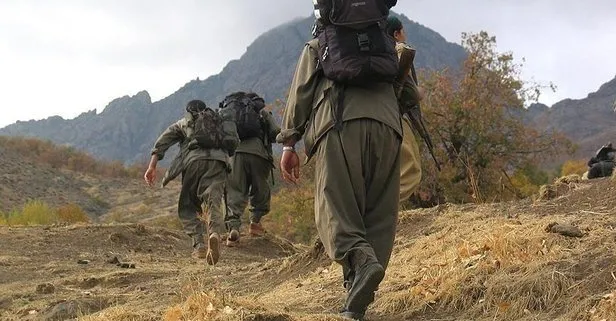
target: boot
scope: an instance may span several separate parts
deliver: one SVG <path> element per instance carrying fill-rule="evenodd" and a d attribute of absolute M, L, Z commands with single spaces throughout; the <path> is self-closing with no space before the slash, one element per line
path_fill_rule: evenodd
<path fill-rule="evenodd" d="M 220 256 L 220 236 L 216 233 L 211 233 L 208 239 L 208 248 L 206 258 L 207 264 L 211 265 L 215 265 L 218 261 Z"/>
<path fill-rule="evenodd" d="M 249 234 L 254 237 L 259 237 L 263 236 L 266 232 L 264 228 L 262 227 L 261 223 L 250 223 L 249 230 Z"/>
<path fill-rule="evenodd" d="M 347 297 L 342 315 L 350 316 L 358 320 L 362 320 L 368 305 L 374 301 L 374 293 L 377 289 L 385 274 L 385 270 L 378 262 L 371 248 L 353 249 L 349 254 L 349 261 L 351 268 L 355 273 L 350 290 L 348 292 Z"/>
<path fill-rule="evenodd" d="M 238 230 L 236 229 L 231 229 L 227 237 L 226 244 L 226 246 L 230 247 L 234 247 L 238 245 L 239 245 L 240 234 Z"/>

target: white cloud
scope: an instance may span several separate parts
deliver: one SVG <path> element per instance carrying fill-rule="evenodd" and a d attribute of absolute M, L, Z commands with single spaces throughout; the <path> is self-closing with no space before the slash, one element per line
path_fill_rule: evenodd
<path fill-rule="evenodd" d="M 147 89 L 154 100 L 164 98 L 188 81 L 197 77 L 204 78 L 220 71 L 229 60 L 238 58 L 258 35 L 268 29 L 299 16 L 310 15 L 312 4 L 311 0 L 271 0 L 265 1 L 239 0 L 221 2 L 210 0 L 147 1 L 93 0 L 89 1 L 71 0 L 2 0 L 0 4 L 0 127 L 18 120 L 38 119 L 54 115 L 70 118 L 93 108 L 101 109 L 112 99 Z M 437 31 L 450 41 L 459 43 L 460 32 L 486 30 L 496 36 L 499 50 L 512 51 L 517 58 L 526 58 L 523 76 L 544 83 L 552 80 L 559 88 L 555 94 L 546 93 L 541 101 L 550 104 L 567 97 L 582 98 L 616 75 L 616 45 L 613 40 L 616 29 L 616 21 L 613 17 L 616 7 L 610 0 L 596 0 L 591 3 L 571 0 L 518 1 L 514 2 L 475 0 L 415 0 L 411 2 L 401 0 L 395 10 Z"/>

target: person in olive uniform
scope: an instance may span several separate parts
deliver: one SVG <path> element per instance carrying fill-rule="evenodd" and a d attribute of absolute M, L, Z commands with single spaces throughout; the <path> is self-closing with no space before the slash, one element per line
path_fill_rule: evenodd
<path fill-rule="evenodd" d="M 284 146 L 280 165 L 284 179 L 295 182 L 299 179 L 300 160 L 295 150 L 296 143 L 303 138 L 308 160 L 315 159 L 315 220 L 319 236 L 329 257 L 342 265 L 347 295 L 342 316 L 358 319 L 362 319 L 369 304 L 374 301 L 374 294 L 383 278 L 392 252 L 398 215 L 400 184 L 400 147 L 402 139 L 401 116 L 393 84 L 377 83 L 366 88 L 350 86 L 343 90 L 317 70 L 318 54 L 318 39 L 313 39 L 304 46 L 296 68 L 284 114 L 281 132 L 276 140 Z M 339 129 L 334 127 L 335 106 L 342 91 L 344 95 Z"/>
<path fill-rule="evenodd" d="M 147 183 L 153 185 L 155 180 L 157 162 L 163 159 L 167 150 L 175 144 L 179 142 L 180 150 L 162 181 L 162 187 L 181 174 L 182 186 L 178 202 L 178 214 L 184 230 L 192 238 L 193 251 L 192 255 L 196 258 L 205 258 L 208 264 L 213 265 L 218 262 L 220 254 L 220 235 L 223 231 L 221 204 L 229 166 L 229 152 L 222 149 L 206 149 L 198 147 L 195 142 L 190 139 L 196 114 L 206 109 L 206 104 L 199 100 L 191 100 L 186 107 L 186 113 L 184 117 L 168 127 L 157 139 L 151 152 L 152 155 L 149 166 L 144 176 Z M 208 226 L 206 227 L 201 216 L 209 218 Z M 206 228 L 209 232 L 207 239 L 207 247 L 205 243 Z"/>
<path fill-rule="evenodd" d="M 400 202 L 408 200 L 412 194 L 416 191 L 420 184 L 422 172 L 421 169 L 421 161 L 419 147 L 406 109 L 413 107 L 418 105 L 422 98 L 421 90 L 418 86 L 414 64 L 412 64 L 410 73 L 403 83 L 402 93 L 399 98 L 399 102 L 403 115 L 402 119 L 403 139 L 401 147 L 400 174 Z M 387 20 L 387 33 L 396 40 L 396 48 L 399 58 L 406 44 L 406 35 L 401 21 L 396 16 L 390 16 Z"/>
<path fill-rule="evenodd" d="M 254 236 L 262 236 L 265 231 L 261 223 L 261 218 L 270 212 L 271 191 L 270 187 L 271 173 L 274 167 L 273 160 L 272 145 L 275 141 L 276 135 L 280 132 L 280 128 L 276 123 L 272 114 L 265 109 L 261 109 L 262 131 L 261 137 L 255 137 L 247 138 L 241 141 L 232 159 L 232 170 L 229 176 L 227 190 L 228 215 L 225 219 L 225 223 L 230 231 L 227 241 L 227 246 L 234 246 L 239 242 L 241 221 L 242 215 L 250 200 L 250 216 L 249 235 Z M 248 93 L 252 100 L 257 104 L 264 104 L 264 100 L 255 94 Z"/>

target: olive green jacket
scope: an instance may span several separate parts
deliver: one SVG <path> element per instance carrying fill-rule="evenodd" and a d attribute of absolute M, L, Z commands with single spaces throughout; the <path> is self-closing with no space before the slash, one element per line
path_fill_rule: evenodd
<path fill-rule="evenodd" d="M 162 182 L 163 187 L 169 182 L 178 176 L 190 162 L 200 159 L 217 160 L 224 162 L 230 168 L 229 156 L 227 152 L 221 149 L 205 149 L 196 147 L 196 142 L 192 142 L 186 137 L 190 137 L 192 133 L 192 125 L 193 117 L 191 113 L 186 113 L 184 117 L 168 127 L 157 139 L 151 152 L 152 155 L 156 155 L 159 161 L 163 159 L 167 150 L 176 143 L 179 143 L 180 150 L 168 169 Z"/>
<path fill-rule="evenodd" d="M 334 127 L 337 113 L 338 96 L 341 91 L 340 87 L 323 75 L 322 70 L 317 69 L 318 61 L 318 39 L 312 39 L 304 47 L 296 67 L 285 109 L 281 131 L 277 138 L 277 143 L 284 143 L 292 139 L 298 141 L 303 137 L 307 156 L 306 162 L 310 160 L 320 139 Z M 401 117 L 393 84 L 383 83 L 379 83 L 366 87 L 353 87 L 349 86 L 344 89 L 344 97 L 341 116 L 339 121 L 343 122 L 356 119 L 367 118 L 376 120 L 385 124 L 393 129 L 398 135 L 402 136 Z"/>
<path fill-rule="evenodd" d="M 264 109 L 260 111 L 264 121 L 264 137 L 262 138 L 255 137 L 246 139 L 241 141 L 235 153 L 246 153 L 256 155 L 269 161 L 273 164 L 273 158 L 272 143 L 274 143 L 277 135 L 280 133 L 281 129 L 276 123 L 272 114 Z"/>

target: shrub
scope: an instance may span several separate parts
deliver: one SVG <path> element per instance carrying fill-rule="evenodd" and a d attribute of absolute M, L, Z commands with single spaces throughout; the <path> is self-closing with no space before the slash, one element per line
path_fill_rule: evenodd
<path fill-rule="evenodd" d="M 8 214 L 0 214 L 0 225 L 20 226 L 45 225 L 49 225 L 59 223 L 69 223 L 69 224 L 82 222 L 86 223 L 91 221 L 83 210 L 77 204 L 68 204 L 53 210 L 47 203 L 39 200 L 31 200 L 22 207 L 21 211 L 15 210 Z"/>
<path fill-rule="evenodd" d="M 582 160 L 568 160 L 562 165 L 561 174 L 560 176 L 567 176 L 573 174 L 583 175 L 588 169 L 588 167 L 586 161 Z"/>
<path fill-rule="evenodd" d="M 57 222 L 57 217 L 54 212 L 44 201 L 34 200 L 30 201 L 24 205 L 21 212 L 16 211 L 11 214 L 9 218 L 9 223 L 12 225 L 49 225 Z"/>
<path fill-rule="evenodd" d="M 65 223 L 79 223 L 81 222 L 86 223 L 90 222 L 90 220 L 86 213 L 79 206 L 75 204 L 68 204 L 58 208 L 56 212 L 58 221 Z"/>

